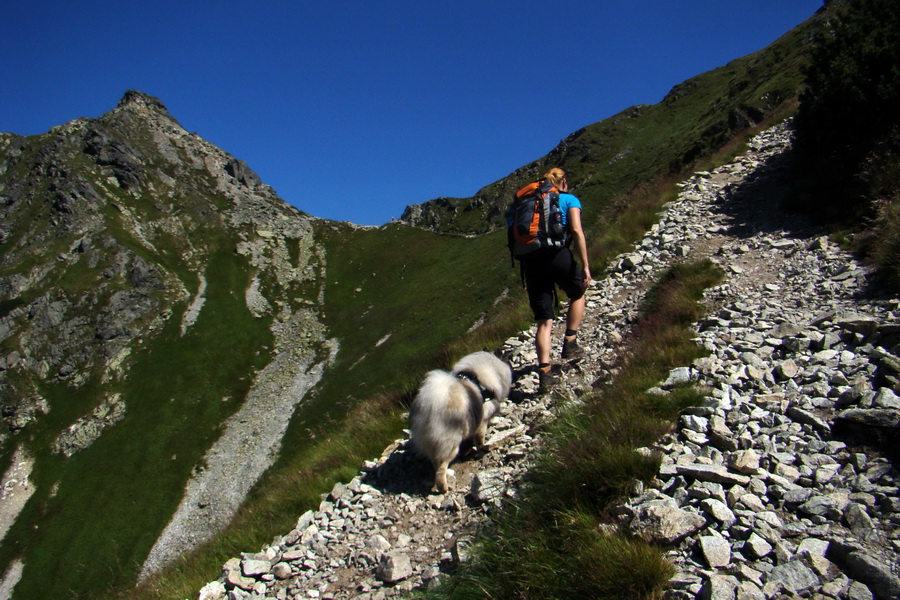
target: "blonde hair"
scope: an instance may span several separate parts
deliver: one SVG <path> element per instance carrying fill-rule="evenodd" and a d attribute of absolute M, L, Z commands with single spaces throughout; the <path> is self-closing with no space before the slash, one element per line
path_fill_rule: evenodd
<path fill-rule="evenodd" d="M 565 179 L 567 175 L 563 169 L 556 167 L 554 167 L 547 172 L 544 176 L 545 179 L 558 188 L 562 185 L 563 179 Z"/>

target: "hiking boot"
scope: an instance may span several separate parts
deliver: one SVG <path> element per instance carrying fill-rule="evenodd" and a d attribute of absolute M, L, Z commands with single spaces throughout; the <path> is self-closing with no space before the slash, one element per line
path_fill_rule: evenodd
<path fill-rule="evenodd" d="M 552 369 L 546 372 L 538 371 L 539 377 L 539 393 L 544 394 L 548 393 L 560 382 L 560 374 Z"/>
<path fill-rule="evenodd" d="M 563 339 L 562 358 L 565 359 L 572 359 L 584 357 L 584 350 L 577 344 L 577 338 L 570 340 Z"/>

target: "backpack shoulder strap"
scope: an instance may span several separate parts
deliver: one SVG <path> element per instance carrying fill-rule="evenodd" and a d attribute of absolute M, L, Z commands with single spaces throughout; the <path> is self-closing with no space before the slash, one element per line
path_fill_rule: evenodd
<path fill-rule="evenodd" d="M 538 182 L 536 182 L 540 184 L 537 190 L 542 194 L 555 190 L 558 194 L 558 189 L 548 180 L 545 179 Z"/>
<path fill-rule="evenodd" d="M 533 182 L 519 189 L 514 195 L 514 199 L 519 199 L 527 197 L 535 194 L 539 192 L 543 180 L 539 181 Z"/>

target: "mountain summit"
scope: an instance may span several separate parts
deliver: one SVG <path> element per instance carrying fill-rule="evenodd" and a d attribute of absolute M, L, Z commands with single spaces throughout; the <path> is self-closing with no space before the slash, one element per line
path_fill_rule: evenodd
<path fill-rule="evenodd" d="M 82 563 L 85 553 L 113 565 L 123 551 L 141 563 L 167 522 L 177 513 L 187 480 L 198 480 L 197 464 L 205 464 L 205 512 L 189 535 L 194 545 L 229 521 L 249 489 L 275 457 L 294 407 L 321 375 L 323 363 L 334 352 L 320 321 L 319 295 L 324 261 L 315 241 L 313 219 L 283 202 L 246 164 L 181 127 L 156 97 L 128 90 L 116 108 L 97 118 L 80 118 L 33 137 L 0 134 L 0 405 L 7 432 L 3 437 L 3 456 L 41 478 L 24 513 L 7 515 L 1 549 L 7 562 L 14 556 L 25 563 L 21 589 L 50 593 L 36 573 Z M 240 487 L 229 478 L 223 491 L 211 475 L 215 459 L 204 456 L 217 438 L 248 437 L 226 454 L 245 467 Z M 268 407 L 252 420 L 255 435 L 227 425 L 234 412 L 262 402 Z M 180 537 L 155 564 L 160 565 L 192 546 Z M 141 498 L 140 518 L 130 513 L 135 498 Z"/>
<path fill-rule="evenodd" d="M 168 111 L 160 99 L 135 90 L 127 90 L 118 104 L 118 108 L 122 108 L 126 106 L 134 106 L 141 107 L 162 112 L 168 115 Z"/>

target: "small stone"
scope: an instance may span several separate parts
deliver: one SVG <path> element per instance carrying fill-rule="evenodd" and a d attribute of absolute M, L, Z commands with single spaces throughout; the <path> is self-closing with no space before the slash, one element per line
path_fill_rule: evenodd
<path fill-rule="evenodd" d="M 728 528 L 736 522 L 737 518 L 734 513 L 723 501 L 711 498 L 701 501 L 701 506 L 705 512 L 709 514 L 726 528 Z"/>
<path fill-rule="evenodd" d="M 748 539 L 745 546 L 751 553 L 753 557 L 762 558 L 768 555 L 774 547 L 754 531 Z"/>
<path fill-rule="evenodd" d="M 249 577 L 256 577 L 270 572 L 271 568 L 271 564 L 268 560 L 249 559 L 241 561 L 241 570 L 244 576 Z"/>
<path fill-rule="evenodd" d="M 799 560 L 794 560 L 777 566 L 766 576 L 766 583 L 775 582 L 780 583 L 790 590 L 799 593 L 810 589 L 820 584 L 820 580 L 813 571 Z"/>
<path fill-rule="evenodd" d="M 200 590 L 199 596 L 198 600 L 225 600 L 227 592 L 224 584 L 219 581 L 215 581 L 209 583 Z"/>
<path fill-rule="evenodd" d="M 874 407 L 882 409 L 900 409 L 900 397 L 897 396 L 891 388 L 880 388 L 873 401 Z"/>
<path fill-rule="evenodd" d="M 729 575 L 721 575 L 715 574 L 710 576 L 704 584 L 699 597 L 703 600 L 733 600 L 735 596 L 735 591 L 738 586 L 738 579 Z"/>
<path fill-rule="evenodd" d="M 752 449 L 748 449 L 727 454 L 727 464 L 729 468 L 739 473 L 746 475 L 753 475 L 759 470 L 760 464 L 760 456 Z"/>
<path fill-rule="evenodd" d="M 506 482 L 502 470 L 498 469 L 491 469 L 477 473 L 472 482 L 470 491 L 472 496 L 477 502 L 484 503 L 489 503 L 501 499 L 506 488 Z"/>
<path fill-rule="evenodd" d="M 796 362 L 791 359 L 789 359 L 777 364 L 775 368 L 775 375 L 781 380 L 786 380 L 795 378 L 799 374 L 800 370 Z"/>
<path fill-rule="evenodd" d="M 276 579 L 281 580 L 285 580 L 291 577 L 292 573 L 291 568 L 289 564 L 284 562 L 280 562 L 275 565 L 272 569 L 272 573 Z"/>

